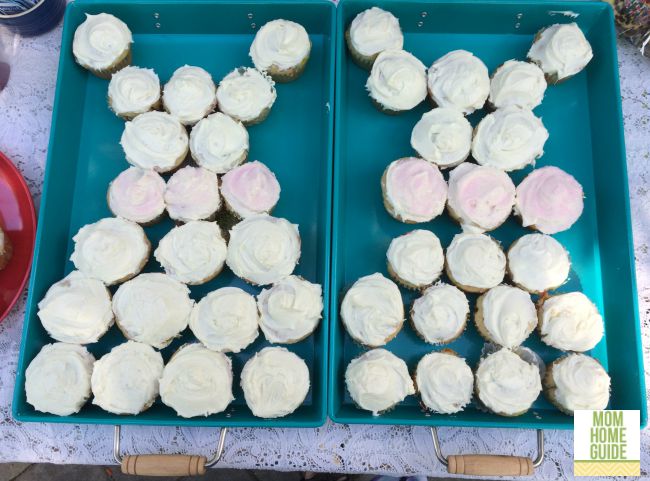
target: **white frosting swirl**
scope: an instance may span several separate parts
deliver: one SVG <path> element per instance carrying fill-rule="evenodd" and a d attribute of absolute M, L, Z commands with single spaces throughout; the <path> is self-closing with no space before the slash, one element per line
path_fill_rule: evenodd
<path fill-rule="evenodd" d="M 109 104 L 111 108 L 117 115 L 124 116 L 132 116 L 149 111 L 160 99 L 161 88 L 159 78 L 153 69 L 142 68 L 133 66 L 127 66 L 112 75 L 108 89 Z"/>
<path fill-rule="evenodd" d="M 578 73 L 586 66 L 593 57 L 592 49 L 581 30 L 575 22 L 568 24 L 556 24 L 542 30 L 528 52 L 528 58 L 540 66 L 547 75 L 557 75 L 559 80 Z"/>
<path fill-rule="evenodd" d="M 466 115 L 482 108 L 489 94 L 490 82 L 488 70 L 484 63 L 470 52 L 463 50 L 453 50 L 434 62 L 428 70 L 428 78 L 427 83 L 429 93 L 437 106 L 453 108 L 459 110 Z"/>
<path fill-rule="evenodd" d="M 541 390 L 541 383 L 539 370 L 536 365 L 526 362 L 518 355 L 503 347 L 501 350 L 489 355 L 481 361 L 476 372 L 476 390 L 479 398 L 484 405 L 496 414 L 507 415 L 519 415 L 528 410 L 537 398 Z"/>
<path fill-rule="evenodd" d="M 77 62 L 84 67 L 94 70 L 103 70 L 113 66 L 115 62 L 125 55 L 133 41 L 131 32 L 126 24 L 112 15 L 105 13 L 101 13 L 96 15 L 86 14 L 86 19 L 75 31 L 73 43 L 73 53 Z"/>
<path fill-rule="evenodd" d="M 535 162 L 543 153 L 544 145 L 549 135 L 540 118 L 536 117 L 530 110 L 524 110 L 514 106 L 510 106 L 498 110 L 484 117 L 477 126 L 472 143 L 472 156 L 479 164 L 493 167 L 507 171 L 511 171 L 523 168 Z"/>
<path fill-rule="evenodd" d="M 73 253 L 70 258 L 77 269 L 92 278 L 96 278 L 109 285 L 121 282 L 138 274 L 148 259 L 150 251 L 150 243 L 145 234 L 144 230 L 136 223 L 120 218 L 104 218 L 94 223 L 83 226 L 73 238 L 75 244 Z"/>
<path fill-rule="evenodd" d="M 251 45 L 249 54 L 256 68 L 261 71 L 265 71 L 274 68 L 284 71 L 298 66 L 310 53 L 311 45 L 308 34 L 303 26 L 295 22 L 279 19 L 268 22 L 259 29 Z"/>
<path fill-rule="evenodd" d="M 226 262 L 230 269 L 239 277 L 253 284 L 260 285 L 272 284 L 292 273 L 300 257 L 300 238 L 297 225 L 291 223 L 285 219 L 273 217 L 265 214 L 259 214 L 247 218 L 235 225 L 231 231 Z"/>
<path fill-rule="evenodd" d="M 507 254 L 508 260 L 508 269 L 513 282 L 523 288 L 534 293 L 539 293 L 556 288 L 565 282 L 569 274 L 571 263 L 567 252 L 559 242 L 550 236 L 542 234 L 528 234 L 518 239 L 510 248 Z"/>
<path fill-rule="evenodd" d="M 402 327 L 404 320 L 404 308 L 400 291 L 396 284 L 379 273 L 375 273 L 358 279 L 345 295 L 341 307 L 340 315 L 347 331 L 353 339 L 367 346 L 374 347 L 385 345 L 388 339 L 393 337 Z"/>
<path fill-rule="evenodd" d="M 349 40 L 354 50 L 363 56 L 370 57 L 378 54 L 385 50 L 392 49 L 402 50 L 404 38 L 399 24 L 399 20 L 391 13 L 376 7 L 372 7 L 359 13 L 353 20 L 349 28 Z"/>
<path fill-rule="evenodd" d="M 415 230 L 391 240 L 387 253 L 387 260 L 392 271 L 401 279 L 412 286 L 423 287 L 431 284 L 440 277 L 444 266 L 444 254 L 438 237 L 430 231 L 422 230 Z"/>
<path fill-rule="evenodd" d="M 212 278 L 222 270 L 225 261 L 227 250 L 226 243 L 222 236 L 220 227 L 216 222 L 200 221 L 191 221 L 183 225 L 174 228 L 163 237 L 153 255 L 169 276 L 181 282 L 191 285 L 203 284 Z"/>
<path fill-rule="evenodd" d="M 304 360 L 295 354 L 282 347 L 267 347 L 258 352 L 246 362 L 241 374 L 241 384 L 247 405 L 255 416 L 265 418 L 276 418 L 285 416 L 296 410 L 304 402 L 310 387 L 310 377 L 308 368 Z"/>
<path fill-rule="evenodd" d="M 171 219 L 184 222 L 207 219 L 213 216 L 219 209 L 221 205 L 221 198 L 219 192 L 219 182 L 216 173 L 200 167 L 187 166 L 176 171 L 168 180 L 164 195 L 167 210 Z"/>
<path fill-rule="evenodd" d="M 464 293 L 454 286 L 440 283 L 430 287 L 418 298 L 414 301 L 411 311 L 411 317 L 414 327 L 426 342 L 433 344 L 443 344 L 449 342 L 455 338 L 464 330 L 470 310 L 468 300 Z"/>
<path fill-rule="evenodd" d="M 543 71 L 535 64 L 523 61 L 509 60 L 497 68 L 491 79 L 489 101 L 495 108 L 501 108 L 513 106 L 531 110 L 541 104 L 547 85 Z"/>
<path fill-rule="evenodd" d="M 534 304 L 529 294 L 521 289 L 506 285 L 500 285 L 491 289 L 476 301 L 482 313 L 482 323 L 492 342 L 511 349 L 521 345 L 537 325 L 537 312 Z"/>
<path fill-rule="evenodd" d="M 346 385 L 351 397 L 360 408 L 370 411 L 376 416 L 402 401 L 409 395 L 415 394 L 415 388 L 404 361 L 385 349 L 380 348 L 371 350 L 352 360 L 346 368 L 345 377 Z"/>
<path fill-rule="evenodd" d="M 109 352 L 96 361 L 92 374 L 91 381 L 92 390 L 94 397 L 92 403 L 109 412 L 117 414 L 137 414 L 148 408 L 154 401 L 159 391 L 159 381 L 162 375 L 164 366 L 161 354 L 148 345 L 133 341 L 129 341 L 115 347 Z"/>
<path fill-rule="evenodd" d="M 506 258 L 499 244 L 492 238 L 484 234 L 473 234 L 465 233 L 456 235 L 447 249 L 447 272 L 449 276 L 455 283 L 472 290 L 483 291 L 496 286 L 502 282 L 505 274 Z"/>
<path fill-rule="evenodd" d="M 323 307 L 322 290 L 320 284 L 314 284 L 298 276 L 291 275 L 277 282 L 269 289 L 263 289 L 256 300 L 260 314 L 260 326 L 267 340 L 272 343 L 291 343 L 304 338 L 312 333 L 318 325 L 322 316 Z"/>
<path fill-rule="evenodd" d="M 38 316 L 43 326 L 50 336 L 58 341 L 70 343 L 84 344 L 97 342 L 113 323 L 114 318 L 111 306 L 111 294 L 102 282 L 88 277 L 79 271 L 73 271 L 64 278 L 51 286 L 44 297 L 38 304 Z"/>
<path fill-rule="evenodd" d="M 240 67 L 232 71 L 222 79 L 217 90 L 217 97 L 219 108 L 222 112 L 245 123 L 255 121 L 266 110 L 271 108 L 275 101 L 277 95 L 274 83 L 269 77 L 253 68 Z"/>
<path fill-rule="evenodd" d="M 377 56 L 366 84 L 369 95 L 384 108 L 394 111 L 403 111 L 412 109 L 422 102 L 426 97 L 427 90 L 426 83 L 426 68 L 414 55 L 402 50 L 391 49 L 383 51 Z"/>
<path fill-rule="evenodd" d="M 146 224 L 158 218 L 164 213 L 166 206 L 163 198 L 166 185 L 164 180 L 159 174 L 152 170 L 148 170 L 137 167 L 131 167 L 120 173 L 109 185 L 108 194 L 108 204 L 110 209 L 115 215 L 134 222 Z"/>
<path fill-rule="evenodd" d="M 581 354 L 571 354 L 556 361 L 552 364 L 552 380 L 555 386 L 552 395 L 556 402 L 569 411 L 582 410 L 604 410 L 609 402 L 610 388 L 610 377 L 597 360 L 591 357 Z"/>
<path fill-rule="evenodd" d="M 177 69 L 163 88 L 163 102 L 166 110 L 184 125 L 192 125 L 214 110 L 217 102 L 216 95 L 216 87 L 209 73 L 202 68 L 186 65 Z"/>
<path fill-rule="evenodd" d="M 194 307 L 191 314 L 189 324 L 190 328 L 194 334 L 205 346 L 214 351 L 238 353 L 252 343 L 258 336 L 259 313 L 254 297 L 241 289 L 234 287 L 224 287 L 211 292 L 201 299 Z"/>
<path fill-rule="evenodd" d="M 189 145 L 192 156 L 198 165 L 219 174 L 225 173 L 245 161 L 249 148 L 249 136 L 245 127 L 238 121 L 220 112 L 216 112 L 201 120 L 191 129 Z"/>
<path fill-rule="evenodd" d="M 90 396 L 91 390 L 90 383 L 91 375 L 95 358 L 82 346 L 60 342 L 45 345 L 27 367 L 25 374 L 25 385 L 26 399 L 37 411 L 54 414 L 60 416 L 67 416 L 78 412 Z"/>
<path fill-rule="evenodd" d="M 602 338 L 604 333 L 603 320 L 596 306 L 582 292 L 571 292 L 565 294 L 555 295 L 545 300 L 540 309 L 539 317 L 540 327 L 540 334 L 543 342 L 560 350 L 583 352 L 594 348 Z"/>
<path fill-rule="evenodd" d="M 206 416 L 224 411 L 234 398 L 232 392 L 233 376 L 230 358 L 221 353 L 212 351 L 199 344 L 195 343 L 184 345 L 176 351 L 165 367 L 160 382 L 160 394 L 162 402 L 174 409 L 179 416 L 186 418 L 198 416 Z"/>
<path fill-rule="evenodd" d="M 423 357 L 419 362 L 416 371 L 416 385 L 425 406 L 436 413 L 451 414 L 462 411 L 471 401 L 474 382 L 474 375 L 464 359 L 456 355 L 443 352 L 431 352 Z"/>
<path fill-rule="evenodd" d="M 160 349 L 165 347 L 187 327 L 190 314 L 194 303 L 189 296 L 189 289 L 183 284 L 162 273 L 145 273 L 121 285 L 116 292 L 113 299 L 113 310 L 115 314 L 117 324 L 127 338 L 144 343 Z"/>
<path fill-rule="evenodd" d="M 426 160 L 435 164 L 442 168 L 452 167 L 466 160 L 470 152 L 472 137 L 472 127 L 468 120 L 459 111 L 452 108 L 436 108 L 424 114 L 413 129 L 410 142 L 414 150 Z"/>

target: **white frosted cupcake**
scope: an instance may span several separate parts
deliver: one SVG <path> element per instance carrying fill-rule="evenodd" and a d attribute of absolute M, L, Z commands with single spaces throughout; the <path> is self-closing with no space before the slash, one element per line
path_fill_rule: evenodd
<path fill-rule="evenodd" d="M 224 77 L 219 84 L 217 91 L 217 98 L 219 110 L 235 119 L 240 121 L 246 126 L 252 125 L 262 122 L 268 115 L 276 99 L 277 95 L 273 80 L 268 76 L 253 68 L 241 67 L 234 70 Z"/>
<path fill-rule="evenodd" d="M 130 167 L 118 175 L 109 185 L 107 196 L 108 207 L 114 215 L 144 225 L 150 225 L 162 219 L 165 209 L 164 194 L 166 186 L 164 179 L 159 174 L 152 170 L 135 167 Z"/>
<path fill-rule="evenodd" d="M 508 174 L 496 168 L 487 166 L 479 166 L 468 163 L 463 163 L 450 172 L 448 186 L 448 199 L 447 206 L 450 216 L 460 223 L 464 232 L 478 233 L 493 230 L 502 225 L 511 214 L 515 199 L 515 187 Z"/>
<path fill-rule="evenodd" d="M 378 347 L 386 344 L 396 336 L 402 328 L 404 320 L 404 308 L 400 291 L 396 284 L 379 273 L 375 273 L 358 279 L 346 293 L 342 302 L 340 311 L 341 319 L 349 335 L 357 342 L 369 347 Z"/>
<path fill-rule="evenodd" d="M 215 173 L 201 167 L 188 166 L 176 171 L 169 179 L 164 194 L 164 199 L 170 219 L 180 222 L 186 222 L 200 220 L 212 220 L 221 206 L 221 198 L 219 192 L 219 181 Z"/>
<path fill-rule="evenodd" d="M 279 199 L 281 188 L 274 173 L 264 164 L 258 161 L 253 161 L 232 169 L 221 178 L 221 190 L 226 208 L 240 220 L 256 214 L 268 214 L 273 210 Z"/>
<path fill-rule="evenodd" d="M 512 106 L 531 110 L 540 105 L 544 96 L 547 86 L 543 71 L 535 64 L 523 61 L 513 60 L 508 60 L 497 68 L 491 78 L 490 87 L 490 93 L 488 99 L 489 105 L 493 108 L 502 108 Z"/>
<path fill-rule="evenodd" d="M 458 110 L 467 115 L 483 107 L 489 94 L 490 82 L 488 70 L 484 63 L 470 52 L 463 50 L 453 50 L 434 62 L 428 70 L 427 79 L 428 93 L 437 107 L 452 108 Z"/>
<path fill-rule="evenodd" d="M 287 219 L 273 217 L 265 214 L 261 214 L 248 217 L 234 226 L 230 232 L 230 236 L 226 261 L 229 268 L 240 278 L 254 285 L 265 285 L 274 283 L 293 273 L 301 254 L 301 243 L 297 225 L 290 223 Z"/>
<path fill-rule="evenodd" d="M 258 352 L 246 362 L 241 374 L 241 385 L 247 405 L 255 416 L 265 418 L 275 418 L 287 416 L 293 412 L 304 402 L 310 387 L 309 371 L 305 361 L 295 354 L 282 347 L 267 347 Z"/>
<path fill-rule="evenodd" d="M 91 385 L 94 398 L 92 403 L 109 412 L 116 414 L 137 414 L 149 408 L 153 403 L 159 392 L 159 381 L 162 375 L 164 366 L 161 354 L 148 345 L 133 341 L 128 341 L 115 347 L 108 353 L 95 362 L 91 378 Z"/>
<path fill-rule="evenodd" d="M 120 142 L 127 160 L 131 165 L 145 169 L 152 169 L 161 173 L 169 172 L 180 166 L 187 156 L 188 150 L 188 137 L 185 127 L 174 117 L 164 112 L 153 111 L 138 115 L 131 121 L 125 123 L 125 127 Z"/>
<path fill-rule="evenodd" d="M 456 235 L 449 246 L 446 253 L 446 272 L 451 281 L 458 287 L 467 292 L 481 293 L 500 284 L 504 279 L 506 264 L 506 257 L 497 241 L 485 234 L 470 234 L 466 233 Z"/>
<path fill-rule="evenodd" d="M 425 406 L 434 413 L 451 414 L 462 411 L 471 401 L 474 383 L 474 376 L 471 369 L 464 360 L 453 351 L 446 349 L 440 352 L 432 352 L 424 356 L 419 362 L 416 369 L 415 378 L 416 388 Z"/>
<path fill-rule="evenodd" d="M 216 112 L 201 120 L 193 127 L 190 136 L 189 145 L 192 157 L 198 165 L 218 174 L 223 174 L 246 161 L 249 149 L 249 136 L 245 127 L 238 121 L 220 112 Z"/>
<path fill-rule="evenodd" d="M 453 167 L 465 161 L 469 156 L 472 138 L 472 126 L 459 110 L 451 108 L 435 108 L 424 114 L 413 129 L 410 142 L 414 150 L 424 159 L 435 164 L 441 168 L 448 168 Z"/>
<path fill-rule="evenodd" d="M 528 234 L 516 240 L 511 246 L 507 253 L 509 275 L 515 285 L 534 294 L 541 294 L 549 290 L 555 289 L 565 282 L 569 274 L 571 263 L 566 249 L 556 240 L 550 236 L 542 234 Z"/>
<path fill-rule="evenodd" d="M 153 69 L 142 68 L 133 66 L 127 66 L 112 75 L 108 89 L 108 101 L 110 109 L 117 115 L 125 120 L 129 120 L 140 114 L 153 110 L 160 106 L 161 88 L 159 78 Z"/>
<path fill-rule="evenodd" d="M 130 279 L 140 272 L 148 260 L 151 246 L 142 227 L 135 223 L 121 218 L 104 218 L 94 223 L 83 226 L 73 238 L 74 244 L 74 250 L 70 258 L 76 268 L 88 276 L 102 281 L 107 285 L 113 285 Z"/>
<path fill-rule="evenodd" d="M 384 113 L 394 114 L 413 109 L 426 98 L 426 70 L 421 61 L 411 54 L 403 50 L 385 50 L 377 56 L 366 84 L 366 88 L 374 104 Z"/>
<path fill-rule="evenodd" d="M 347 389 L 355 403 L 362 409 L 370 411 L 376 416 L 400 403 L 409 395 L 415 394 L 415 388 L 405 362 L 387 350 L 379 348 L 371 350 L 352 360 L 346 368 L 345 379 Z"/>
<path fill-rule="evenodd" d="M 113 324 L 114 318 L 111 306 L 111 297 L 110 293 L 103 283 L 99 280 L 88 277 L 79 271 L 73 271 L 64 278 L 51 286 L 44 297 L 38 304 L 38 310 L 37 314 L 43 326 L 50 336 L 58 341 L 77 344 L 85 344 L 97 342 Z"/>
<path fill-rule="evenodd" d="M 444 344 L 449 343 L 458 338 L 465 329 L 470 310 L 466 295 L 456 287 L 448 284 L 440 283 L 428 288 L 422 295 L 413 302 L 410 313 L 411 323 L 416 332 L 422 339 L 431 344 Z"/>
<path fill-rule="evenodd" d="M 562 350 L 569 351 L 583 352 L 588 351 L 595 347 L 602 338 L 604 333 L 603 319 L 594 303 L 581 292 L 572 292 L 552 296 L 546 299 L 541 305 L 538 312 L 539 331 L 542 341 L 548 345 Z"/>
<path fill-rule="evenodd" d="M 217 102 L 216 97 L 216 88 L 211 76 L 207 71 L 199 67 L 185 65 L 177 69 L 164 87 L 162 100 L 165 110 L 175 117 L 184 125 L 193 125 L 214 110 Z"/>
<path fill-rule="evenodd" d="M 233 376 L 231 361 L 226 355 L 209 350 L 199 343 L 182 345 L 173 355 L 164 368 L 160 382 L 160 394 L 162 402 L 175 410 L 178 415 L 185 418 L 200 416 L 207 416 L 224 411 L 234 399 L 232 392 Z"/>
<path fill-rule="evenodd" d="M 141 342 L 160 349 L 165 347 L 187 327 L 191 310 L 194 304 L 189 295 L 189 289 L 183 284 L 162 273 L 144 273 L 120 286 L 113 297 L 113 311 L 115 315 L 116 323 L 127 339 Z"/>
<path fill-rule="evenodd" d="M 188 285 L 197 285 L 206 283 L 216 277 L 222 270 L 226 259 L 227 247 L 226 243 L 222 236 L 220 227 L 216 222 L 200 221 L 191 221 L 183 225 L 175 227 L 163 237 L 153 255 L 169 276 Z"/>
<path fill-rule="evenodd" d="M 526 110 L 513 106 L 508 106 L 489 114 L 482 119 L 476 127 L 472 143 L 472 156 L 480 165 L 491 166 L 506 171 L 518 170 L 534 163 L 537 158 L 542 157 L 544 145 L 549 135 L 540 118 L 536 117 L 530 110 Z"/>
<path fill-rule="evenodd" d="M 402 50 L 404 39 L 398 20 L 393 14 L 378 7 L 372 7 L 357 14 L 346 31 L 345 36 L 347 45 L 353 60 L 361 67 L 369 70 L 379 54 L 385 50 L 393 49 Z"/>
<path fill-rule="evenodd" d="M 311 42 L 305 28 L 296 22 L 281 19 L 277 19 L 268 22 L 259 29 L 250 48 L 249 54 L 257 70 L 267 72 L 275 81 L 284 82 L 293 81 L 301 75 L 308 61 L 311 49 Z"/>
<path fill-rule="evenodd" d="M 26 399 L 37 411 L 54 414 L 60 416 L 67 416 L 78 412 L 90 397 L 91 391 L 90 381 L 95 358 L 82 346 L 60 342 L 45 345 L 27 367 L 25 374 L 25 385 Z"/>
<path fill-rule="evenodd" d="M 215 351 L 237 353 L 249 346 L 258 337 L 259 313 L 254 297 L 241 289 L 234 287 L 224 287 L 211 292 L 201 299 L 194 307 L 191 313 L 189 324 L 190 328 L 196 337 L 208 348 Z"/>
<path fill-rule="evenodd" d="M 438 237 L 430 231 L 422 230 L 415 230 L 401 236 L 394 238 L 391 242 L 387 252 L 387 265 L 390 276 L 400 284 L 411 289 L 422 289 L 434 283 L 440 276 L 444 267 L 444 253 Z"/>

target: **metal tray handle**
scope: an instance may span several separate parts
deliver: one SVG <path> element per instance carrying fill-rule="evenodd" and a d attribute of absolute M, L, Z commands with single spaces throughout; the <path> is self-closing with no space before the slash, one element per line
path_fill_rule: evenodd
<path fill-rule="evenodd" d="M 120 464 L 122 473 L 126 474 L 150 476 L 192 476 L 205 474 L 206 468 L 215 465 L 222 457 L 228 428 L 221 428 L 217 449 L 213 457 L 209 459 L 205 456 L 197 455 L 165 454 L 120 455 L 120 443 L 121 425 L 116 425 L 114 431 L 114 442 L 113 455 L 116 462 Z"/>

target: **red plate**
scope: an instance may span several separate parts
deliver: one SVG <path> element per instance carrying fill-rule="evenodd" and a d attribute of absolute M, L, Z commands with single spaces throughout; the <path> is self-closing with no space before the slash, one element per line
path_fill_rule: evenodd
<path fill-rule="evenodd" d="M 10 160 L 0 152 L 0 225 L 8 236 L 13 246 L 13 255 L 4 270 L 0 271 L 0 322 L 4 319 L 19 298 L 28 279 L 32 260 L 36 227 L 36 220 L 33 202 L 28 188 L 21 174 Z"/>

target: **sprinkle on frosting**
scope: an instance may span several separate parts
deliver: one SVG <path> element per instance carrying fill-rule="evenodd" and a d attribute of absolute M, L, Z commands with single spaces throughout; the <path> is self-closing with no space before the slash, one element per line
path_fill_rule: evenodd
<path fill-rule="evenodd" d="M 364 56 L 370 57 L 378 54 L 385 50 L 392 49 L 402 50 L 403 46 L 403 35 L 397 18 L 391 13 L 377 7 L 373 7 L 358 14 L 351 23 L 349 30 L 349 36 L 351 44 L 355 51 Z"/>
<path fill-rule="evenodd" d="M 257 120 L 265 110 L 270 109 L 275 101 L 277 96 L 274 83 L 269 77 L 252 68 L 241 67 L 232 71 L 222 79 L 217 90 L 217 97 L 219 108 L 222 112 L 245 123 Z"/>
<path fill-rule="evenodd" d="M 454 286 L 447 284 L 440 283 L 430 287 L 418 298 L 414 301 L 411 311 L 411 317 L 414 327 L 425 341 L 432 344 L 444 344 L 454 339 L 464 330 L 470 310 L 468 300 L 464 293 Z"/>
<path fill-rule="evenodd" d="M 192 156 L 198 165 L 218 174 L 223 174 L 245 161 L 249 150 L 249 136 L 245 127 L 238 121 L 220 112 L 216 112 L 201 120 L 192 128 L 189 144 Z"/>
<path fill-rule="evenodd" d="M 117 115 L 131 117 L 151 110 L 154 105 L 159 102 L 161 89 L 159 78 L 153 69 L 149 69 L 132 66 L 127 66 L 112 75 L 108 89 L 109 104 L 111 108 Z"/>
<path fill-rule="evenodd" d="M 490 341 L 505 347 L 514 348 L 522 344 L 524 340 L 528 337 L 537 325 L 537 314 L 535 306 L 529 294 L 519 288 L 505 285 L 499 285 L 489 290 L 477 300 L 477 305 L 481 312 L 482 318 L 482 324 L 488 335 Z"/>
<path fill-rule="evenodd" d="M 274 68 L 284 71 L 297 67 L 310 53 L 311 43 L 304 27 L 298 23 L 286 20 L 279 19 L 268 22 L 259 29 L 250 48 L 249 54 L 256 68 L 262 72 Z"/>
<path fill-rule="evenodd" d="M 131 32 L 126 24 L 114 16 L 106 13 L 101 13 L 97 15 L 86 14 L 86 19 L 75 31 L 73 43 L 73 51 L 76 61 L 83 67 L 99 71 L 112 67 L 114 63 L 124 56 L 133 41 Z"/>
<path fill-rule="evenodd" d="M 431 352 L 423 357 L 419 362 L 416 371 L 416 385 L 425 406 L 436 413 L 451 414 L 462 411 L 464 407 L 470 403 L 473 391 L 474 377 L 472 372 L 465 360 L 454 354 L 443 352 Z"/>
<path fill-rule="evenodd" d="M 214 110 L 216 103 L 216 87 L 209 73 L 202 68 L 185 65 L 176 70 L 169 81 L 165 84 L 163 94 L 163 102 L 166 110 L 180 121 L 183 125 L 192 125 Z"/>
<path fill-rule="evenodd" d="M 507 254 L 508 260 L 508 269 L 513 282 L 519 286 L 533 293 L 541 293 L 558 287 L 565 282 L 569 274 L 571 264 L 567 252 L 559 242 L 550 236 L 542 234 L 528 234 L 518 239 L 510 248 Z"/>
<path fill-rule="evenodd" d="M 491 79 L 489 101 L 493 107 L 498 108 L 513 106 L 531 110 L 541 104 L 547 85 L 543 71 L 535 64 L 523 61 L 509 60 L 497 68 Z"/>
<path fill-rule="evenodd" d="M 390 268 L 400 279 L 411 286 L 420 288 L 430 285 L 441 276 L 444 265 L 444 254 L 438 237 L 430 231 L 422 230 L 415 230 L 391 240 L 387 253 L 387 260 Z"/>
<path fill-rule="evenodd" d="M 456 235 L 447 249 L 447 272 L 450 278 L 458 285 L 467 290 L 481 292 L 496 286 L 502 282 L 505 274 L 506 257 L 498 243 L 490 237 L 484 234 L 473 234 L 465 233 Z"/>
<path fill-rule="evenodd" d="M 403 111 L 412 109 L 422 102 L 426 97 L 426 70 L 422 62 L 408 52 L 401 50 L 385 50 L 378 55 L 374 63 L 369 77 L 366 84 L 370 96 L 383 107 L 392 111 Z"/>
<path fill-rule="evenodd" d="M 221 205 L 217 174 L 201 167 L 186 166 L 174 173 L 168 180 L 164 198 L 170 218 L 183 222 L 207 219 L 213 216 L 219 209 Z"/>
<path fill-rule="evenodd" d="M 275 206 L 279 199 L 281 188 L 273 172 L 264 164 L 258 161 L 253 161 L 232 169 L 222 177 L 221 191 L 228 206 L 232 210 L 241 218 L 246 218 L 256 214 L 269 213 Z"/>
<path fill-rule="evenodd" d="M 166 206 L 163 198 L 166 185 L 164 180 L 156 171 L 135 167 L 131 167 L 120 173 L 109 185 L 108 194 L 109 209 L 116 215 L 131 221 L 144 224 L 154 221 L 164 213 Z"/>
<path fill-rule="evenodd" d="M 447 168 L 455 166 L 467 159 L 471 149 L 472 133 L 472 128 L 470 124 L 460 111 L 450 108 L 436 108 L 424 114 L 413 129 L 411 136 L 411 146 L 424 159 L 437 165 L 441 168 Z"/>
<path fill-rule="evenodd" d="M 610 388 L 610 378 L 598 361 L 591 357 L 581 354 L 571 354 L 553 362 L 551 370 L 554 387 L 551 394 L 552 398 L 565 409 L 572 412 L 576 410 L 604 410 L 609 402 Z"/>
<path fill-rule="evenodd" d="M 568 24 L 556 24 L 542 30 L 528 52 L 528 58 L 540 66 L 547 75 L 556 76 L 558 80 L 577 74 L 586 66 L 593 57 L 592 49 L 581 30 L 575 22 Z"/>

